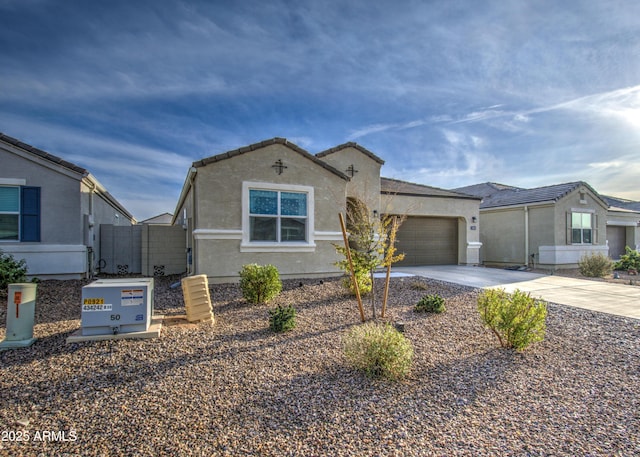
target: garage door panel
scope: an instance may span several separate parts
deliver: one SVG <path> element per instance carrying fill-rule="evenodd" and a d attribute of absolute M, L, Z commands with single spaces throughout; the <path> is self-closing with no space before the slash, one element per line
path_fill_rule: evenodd
<path fill-rule="evenodd" d="M 405 259 L 397 265 L 427 265 L 458 264 L 458 240 L 457 219 L 447 218 L 413 217 L 407 217 L 398 231 L 396 249 L 405 254 Z"/>
<path fill-rule="evenodd" d="M 622 226 L 607 226 L 606 232 L 609 249 L 609 256 L 613 259 L 619 259 L 621 255 L 625 254 L 626 238 L 626 227 Z"/>

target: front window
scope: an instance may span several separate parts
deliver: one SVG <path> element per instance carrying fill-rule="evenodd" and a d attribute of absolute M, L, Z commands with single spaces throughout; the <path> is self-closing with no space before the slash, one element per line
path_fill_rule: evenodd
<path fill-rule="evenodd" d="M 593 218 L 591 213 L 587 213 L 573 212 L 571 215 L 572 244 L 592 244 L 592 238 L 593 228 L 592 224 Z"/>
<path fill-rule="evenodd" d="M 308 222 L 307 201 L 308 195 L 304 192 L 294 192 L 275 190 L 249 189 L 249 242 L 307 242 L 307 226 Z"/>
<path fill-rule="evenodd" d="M 0 240 L 11 241 L 19 240 L 19 226 L 20 204 L 20 188 L 16 186 L 0 186 Z"/>

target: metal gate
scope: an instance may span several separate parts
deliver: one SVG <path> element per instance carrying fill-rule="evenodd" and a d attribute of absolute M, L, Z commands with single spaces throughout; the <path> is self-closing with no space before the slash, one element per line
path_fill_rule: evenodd
<path fill-rule="evenodd" d="M 142 270 L 141 265 L 142 235 L 141 237 L 143 225 L 124 226 L 104 225 L 100 225 L 100 259 L 97 261 L 100 273 L 125 275 L 130 274 L 141 274 Z"/>

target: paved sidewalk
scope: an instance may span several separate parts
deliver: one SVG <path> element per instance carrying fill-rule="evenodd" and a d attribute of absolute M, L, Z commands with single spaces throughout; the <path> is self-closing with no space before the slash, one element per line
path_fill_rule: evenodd
<path fill-rule="evenodd" d="M 628 317 L 640 319 L 640 287 L 596 281 L 533 273 L 492 268 L 465 266 L 428 266 L 424 267 L 394 267 L 393 272 L 410 274 L 481 288 L 503 288 L 510 292 L 519 289 L 550 302 Z"/>

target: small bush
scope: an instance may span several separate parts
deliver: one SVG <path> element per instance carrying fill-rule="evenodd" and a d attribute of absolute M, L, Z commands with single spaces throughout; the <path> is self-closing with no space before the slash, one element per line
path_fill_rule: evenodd
<path fill-rule="evenodd" d="M 282 285 L 277 268 L 272 265 L 261 266 L 256 264 L 244 265 L 239 273 L 240 277 L 240 288 L 244 297 L 249 303 L 256 304 L 266 303 L 276 297 L 282 291 Z"/>
<path fill-rule="evenodd" d="M 428 290 L 428 285 L 423 282 L 417 281 L 415 281 L 411 283 L 411 288 L 415 290 Z"/>
<path fill-rule="evenodd" d="M 431 295 L 427 295 L 420 299 L 415 306 L 414 311 L 417 312 L 426 312 L 441 313 L 446 310 L 445 304 L 445 300 L 440 296 L 436 294 Z"/>
<path fill-rule="evenodd" d="M 269 327 L 275 332 L 284 332 L 295 328 L 296 324 L 295 317 L 296 319 L 296 312 L 292 305 L 284 306 L 279 305 L 274 309 L 269 311 Z"/>
<path fill-rule="evenodd" d="M 583 256 L 579 261 L 578 265 L 580 274 L 587 277 L 603 277 L 611 273 L 613 266 L 613 262 L 605 255 L 601 253 L 596 253 Z"/>
<path fill-rule="evenodd" d="M 344 350 L 345 356 L 350 363 L 370 377 L 379 377 L 394 381 L 402 379 L 409 374 L 411 368 L 413 356 L 413 347 L 407 338 L 389 324 L 378 324 L 374 322 L 368 322 L 351 329 L 344 340 Z"/>
<path fill-rule="evenodd" d="M 3 253 L 0 249 L 0 290 L 5 291 L 9 284 L 26 282 L 27 267 L 24 259 L 17 260 L 10 254 Z"/>
<path fill-rule="evenodd" d="M 355 275 L 358 286 L 359 295 L 364 296 L 368 294 L 372 291 L 372 285 L 370 273 L 366 271 L 356 271 Z M 343 286 L 348 289 L 352 295 L 356 295 L 355 286 L 351 277 L 350 273 L 349 276 L 345 277 L 343 282 Z"/>
<path fill-rule="evenodd" d="M 619 261 L 614 264 L 614 270 L 633 270 L 640 271 L 640 253 L 636 250 L 631 249 L 630 247 L 626 246 L 625 249 L 625 254 L 622 255 Z"/>
<path fill-rule="evenodd" d="M 545 301 L 534 299 L 528 294 L 516 289 L 511 295 L 502 289 L 487 289 L 481 293 L 478 299 L 478 308 L 483 324 L 490 328 L 499 340 L 502 347 L 509 347 L 521 350 L 533 343 L 545 339 L 547 306 Z"/>

